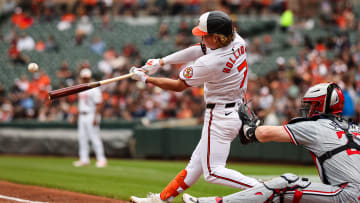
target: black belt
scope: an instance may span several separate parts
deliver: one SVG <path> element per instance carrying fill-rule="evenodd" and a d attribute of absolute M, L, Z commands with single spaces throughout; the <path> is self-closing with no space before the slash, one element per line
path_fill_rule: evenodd
<path fill-rule="evenodd" d="M 80 115 L 87 115 L 89 113 L 87 112 L 79 112 Z"/>
<path fill-rule="evenodd" d="M 229 108 L 234 107 L 236 103 L 235 102 L 231 103 L 225 104 L 225 108 Z M 210 103 L 206 105 L 206 108 L 208 108 L 212 109 L 217 105 L 213 103 Z"/>

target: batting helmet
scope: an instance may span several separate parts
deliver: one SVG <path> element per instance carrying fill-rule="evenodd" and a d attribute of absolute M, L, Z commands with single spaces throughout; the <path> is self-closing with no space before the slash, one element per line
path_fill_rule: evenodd
<path fill-rule="evenodd" d="M 311 116 L 318 115 L 323 113 L 330 114 L 334 114 L 341 113 L 343 109 L 344 105 L 344 98 L 343 93 L 341 89 L 337 84 L 333 83 L 323 83 L 315 85 L 309 88 L 302 99 L 303 106 L 301 110 L 302 116 L 306 117 Z"/>
<path fill-rule="evenodd" d="M 205 13 L 200 16 L 198 26 L 194 27 L 192 31 L 193 35 L 198 36 L 202 36 L 210 34 L 216 34 L 214 33 L 221 34 L 227 36 L 233 33 L 233 29 L 232 22 L 231 18 L 225 13 L 221 11 L 211 11 Z"/>

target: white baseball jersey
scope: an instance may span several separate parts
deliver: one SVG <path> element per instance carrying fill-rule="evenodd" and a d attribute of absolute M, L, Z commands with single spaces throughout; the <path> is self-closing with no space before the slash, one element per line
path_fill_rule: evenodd
<path fill-rule="evenodd" d="M 247 88 L 247 78 L 248 68 L 246 60 L 246 51 L 247 49 L 245 41 L 237 34 L 235 34 L 235 38 L 232 43 L 225 47 L 219 48 L 215 50 L 207 49 L 207 54 L 199 58 L 195 61 L 187 64 L 181 71 L 179 75 L 180 79 L 184 80 L 188 86 L 199 86 L 204 84 L 204 98 L 206 103 L 218 103 L 223 104 L 233 102 L 238 102 L 242 100 Z"/>
<path fill-rule="evenodd" d="M 201 56 L 193 62 L 189 63 L 183 68 L 179 74 L 180 78 L 189 86 L 197 86 L 204 85 L 204 98 L 206 103 L 211 105 L 207 105 L 204 117 L 204 122 L 201 139 L 192 155 L 189 163 L 186 168 L 187 175 L 184 181 L 187 186 L 193 185 L 202 174 L 207 182 L 213 183 L 241 189 L 246 189 L 261 184 L 255 179 L 244 175 L 237 171 L 226 168 L 226 161 L 229 155 L 231 142 L 236 138 L 242 124 L 237 113 L 238 103 L 242 102 L 247 86 L 247 75 L 248 69 L 246 61 L 246 45 L 244 40 L 236 33 L 235 38 L 228 46 L 213 50 L 207 49 L 206 55 Z M 174 61 L 175 53 L 170 57 L 165 58 Z"/>
<path fill-rule="evenodd" d="M 103 102 L 102 101 L 102 95 L 101 91 L 99 87 L 98 87 L 79 93 L 79 102 L 78 104 L 79 112 L 94 113 L 95 113 L 96 109 L 96 104 Z"/>

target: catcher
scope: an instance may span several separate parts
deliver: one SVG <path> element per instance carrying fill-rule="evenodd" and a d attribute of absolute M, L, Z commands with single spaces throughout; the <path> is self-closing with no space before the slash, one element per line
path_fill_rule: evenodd
<path fill-rule="evenodd" d="M 281 126 L 259 126 L 258 120 L 251 110 L 244 104 L 240 105 L 239 110 L 239 115 L 245 124 L 239 134 L 242 144 L 248 144 L 254 142 L 291 142 L 296 145 L 301 145 L 309 151 L 313 157 L 319 173 L 322 183 L 312 183 L 306 178 L 301 178 L 293 174 L 288 173 L 255 187 L 223 197 L 208 197 L 196 198 L 186 194 L 182 195 L 185 203 L 217 203 L 224 202 L 228 203 L 249 202 L 303 202 L 312 203 L 327 202 L 332 203 L 343 202 L 360 202 L 360 131 L 359 126 L 342 119 L 340 115 L 344 105 L 344 98 L 342 90 L 334 83 L 323 83 L 311 87 L 305 94 L 302 100 L 303 106 L 301 110 L 304 117 L 292 119 L 287 125 Z"/>

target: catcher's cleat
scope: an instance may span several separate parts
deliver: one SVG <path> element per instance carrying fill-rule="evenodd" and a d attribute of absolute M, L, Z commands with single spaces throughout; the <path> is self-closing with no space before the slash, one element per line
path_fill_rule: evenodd
<path fill-rule="evenodd" d="M 78 160 L 79 161 L 74 161 L 73 164 L 74 167 L 80 167 L 90 165 L 90 162 L 85 162 Z"/>
<path fill-rule="evenodd" d="M 168 201 L 165 201 L 160 198 L 160 194 L 155 194 L 151 193 L 145 198 L 140 198 L 135 196 L 131 196 L 130 199 L 130 203 L 168 203 Z"/>
<path fill-rule="evenodd" d="M 198 203 L 198 202 L 197 198 L 190 195 L 186 193 L 184 193 L 182 197 L 183 202 L 186 203 Z"/>

